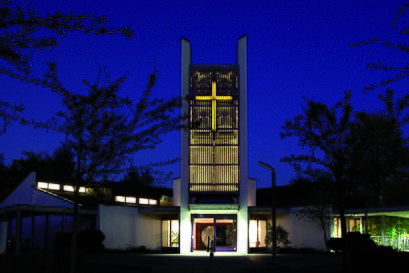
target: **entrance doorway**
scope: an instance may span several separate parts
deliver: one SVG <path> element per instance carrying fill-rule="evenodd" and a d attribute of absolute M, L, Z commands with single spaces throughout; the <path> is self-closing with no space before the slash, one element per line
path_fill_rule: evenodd
<path fill-rule="evenodd" d="M 236 223 L 236 215 L 192 215 L 193 221 L 192 220 L 193 226 L 192 246 L 193 251 L 207 251 L 208 247 L 208 236 L 214 242 L 215 246 L 215 251 L 237 251 L 237 241 L 236 232 L 237 228 Z"/>

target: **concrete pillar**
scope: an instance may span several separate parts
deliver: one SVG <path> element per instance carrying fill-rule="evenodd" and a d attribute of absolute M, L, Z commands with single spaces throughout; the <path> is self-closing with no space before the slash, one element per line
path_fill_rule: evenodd
<path fill-rule="evenodd" d="M 188 166 L 188 131 L 182 129 L 181 134 L 181 164 L 180 199 L 180 253 L 188 253 L 192 251 L 191 247 L 192 237 L 192 230 L 191 215 L 189 211 L 189 189 Z M 181 41 L 181 95 L 183 100 L 182 103 L 182 111 L 183 115 L 187 114 L 189 110 L 188 101 L 183 99 L 187 97 L 189 93 L 190 67 L 192 61 L 191 56 L 191 49 L 190 42 L 182 38 Z M 184 120 L 184 124 L 187 128 L 188 124 L 188 120 Z"/>
<path fill-rule="evenodd" d="M 247 109 L 247 36 L 244 36 L 238 39 L 237 57 L 236 61 L 239 67 L 239 125 L 240 133 L 239 131 L 240 147 L 239 146 L 240 154 L 240 186 L 239 191 L 240 197 L 237 224 L 237 252 L 244 253 L 248 253 L 248 218 L 249 220 L 248 211 L 248 144 Z"/>
<path fill-rule="evenodd" d="M 3 215 L 0 219 L 0 254 L 5 253 L 6 253 L 7 241 L 7 228 L 8 224 L 7 223 L 7 219 L 5 214 L 3 214 Z"/>
<path fill-rule="evenodd" d="M 46 213 L 45 218 L 45 227 L 44 232 L 45 230 L 44 239 L 44 249 L 48 249 L 49 247 L 49 215 L 50 214 Z"/>
<path fill-rule="evenodd" d="M 35 215 L 32 215 L 31 218 L 31 247 L 34 247 L 35 243 Z"/>
<path fill-rule="evenodd" d="M 20 253 L 22 236 L 21 232 L 22 230 L 21 228 L 22 224 L 21 213 L 21 209 L 17 207 L 16 218 L 16 253 Z"/>
<path fill-rule="evenodd" d="M 65 213 L 63 212 L 61 217 L 62 217 L 61 223 L 62 225 L 61 231 L 64 232 L 65 230 Z"/>
<path fill-rule="evenodd" d="M 385 216 L 381 216 L 381 230 L 382 228 L 381 239 L 382 245 L 385 245 L 385 232 L 386 234 L 385 227 Z"/>

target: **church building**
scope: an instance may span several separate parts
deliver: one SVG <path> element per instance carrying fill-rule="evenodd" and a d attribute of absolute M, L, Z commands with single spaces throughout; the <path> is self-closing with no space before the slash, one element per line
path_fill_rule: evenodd
<path fill-rule="evenodd" d="M 181 38 L 181 95 L 183 99 L 182 112 L 186 117 L 181 134 L 181 152 L 180 177 L 173 180 L 173 189 L 161 190 L 157 189 L 134 192 L 117 189 L 115 183 L 99 186 L 101 188 L 80 187 L 81 201 L 78 230 L 91 229 L 99 229 L 105 234 L 104 246 L 110 249 L 127 249 L 143 246 L 148 249 L 183 254 L 207 251 L 210 244 L 216 252 L 249 253 L 258 249 L 266 249 L 265 239 L 267 231 L 267 224 L 272 222 L 271 195 L 257 189 L 255 179 L 248 177 L 247 58 L 247 36 L 238 38 L 236 60 L 228 64 L 198 64 L 193 61 L 190 41 Z M 72 197 L 73 187 L 53 181 L 37 181 L 35 173 L 31 173 L 10 195 L 0 202 L 0 254 L 6 250 L 6 241 L 15 238 L 17 250 L 22 248 L 23 242 L 29 242 L 31 247 L 42 248 L 52 247 L 52 242 L 59 232 L 69 232 L 72 221 L 73 207 Z M 325 245 L 319 225 L 313 222 L 300 222 L 293 212 L 300 208 L 303 204 L 287 204 L 283 206 L 277 205 L 277 224 L 283 225 L 288 231 L 294 247 L 306 247 L 325 249 Z M 102 200 L 89 202 L 87 196 L 102 196 Z M 97 189 L 102 195 L 93 194 Z"/>

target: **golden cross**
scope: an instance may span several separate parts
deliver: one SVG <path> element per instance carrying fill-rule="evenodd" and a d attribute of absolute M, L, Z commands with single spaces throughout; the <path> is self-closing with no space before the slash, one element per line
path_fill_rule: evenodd
<path fill-rule="evenodd" d="M 196 100 L 211 100 L 212 102 L 212 131 L 216 131 L 216 118 L 217 108 L 216 110 L 217 105 L 217 101 L 228 101 L 233 99 L 232 96 L 217 96 L 216 89 L 216 79 L 212 79 L 212 95 L 210 96 L 196 96 Z"/>

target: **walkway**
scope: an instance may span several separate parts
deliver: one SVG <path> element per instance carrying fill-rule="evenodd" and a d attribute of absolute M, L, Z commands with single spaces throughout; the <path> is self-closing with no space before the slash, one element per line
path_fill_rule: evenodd
<path fill-rule="evenodd" d="M 120 273 L 139 272 L 143 273 L 152 272 L 171 273 L 176 272 L 180 273 L 184 272 L 195 273 L 254 273 L 253 270 L 257 270 L 257 273 L 272 272 L 327 272 L 336 273 L 341 272 L 342 266 L 342 256 L 337 254 L 278 254 L 276 258 L 276 264 L 272 266 L 271 262 L 272 258 L 271 254 L 242 254 L 222 253 L 215 253 L 212 261 L 208 253 L 196 253 L 187 255 L 175 254 L 145 254 L 123 253 L 115 253 L 91 254 L 86 256 L 86 268 L 85 272 L 96 273 L 105 273 L 116 272 Z"/>

